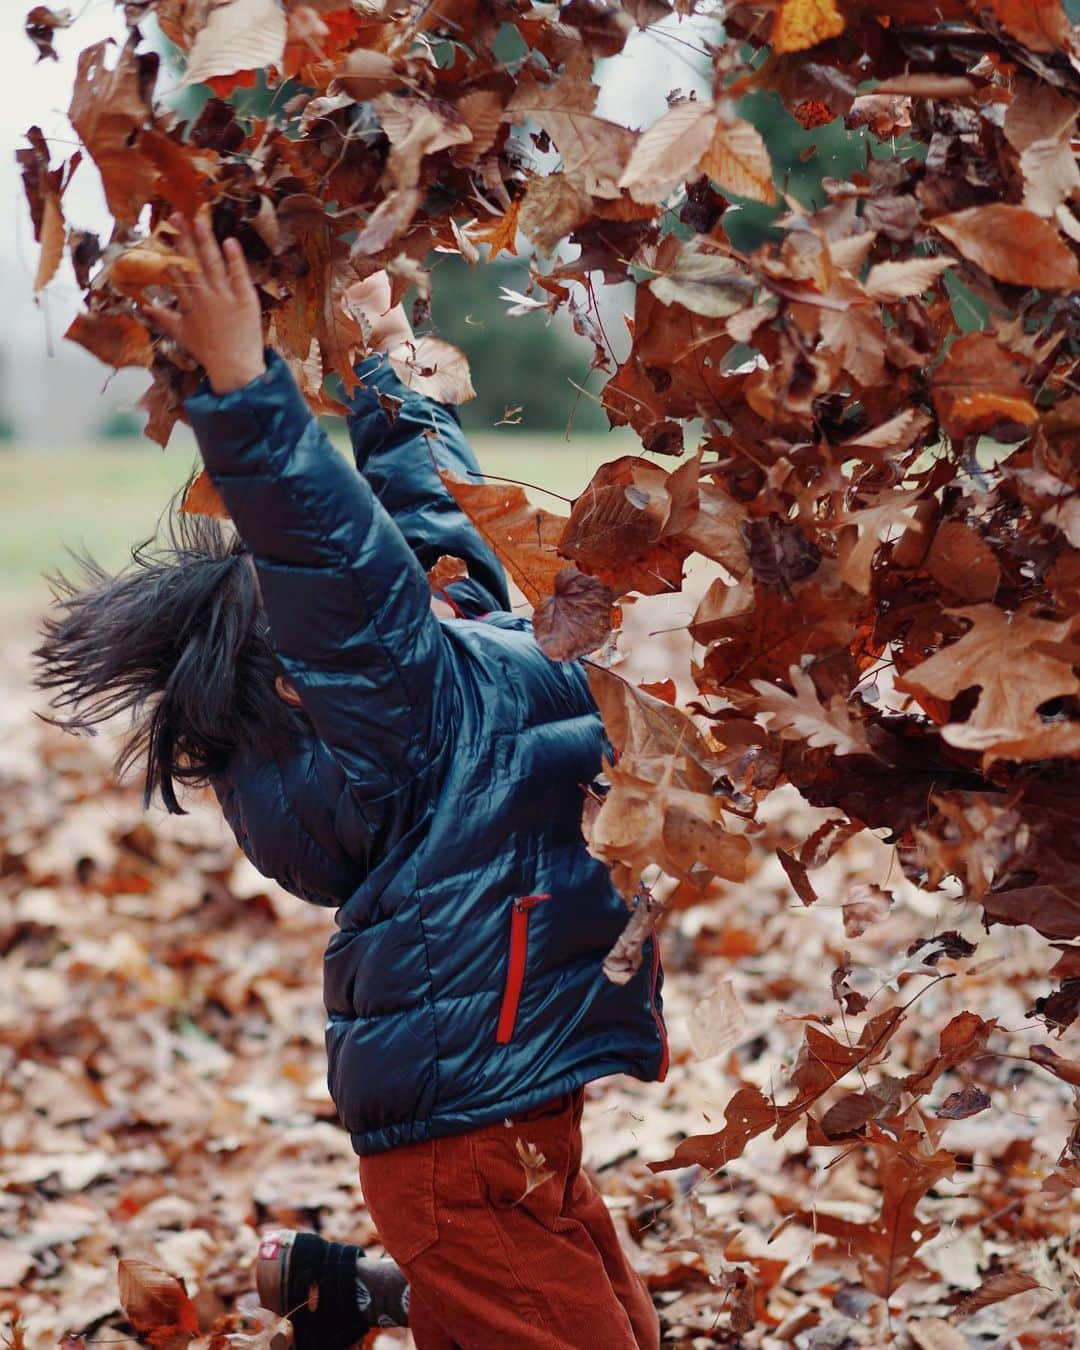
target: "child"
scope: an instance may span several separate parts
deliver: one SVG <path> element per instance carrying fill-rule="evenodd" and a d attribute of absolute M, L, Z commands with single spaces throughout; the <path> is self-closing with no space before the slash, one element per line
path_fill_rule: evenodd
<path fill-rule="evenodd" d="M 174 221 L 193 271 L 177 289 L 178 310 L 149 306 L 150 319 L 203 363 L 208 379 L 186 405 L 206 467 L 227 506 L 240 542 L 224 550 L 210 525 L 184 526 L 173 560 L 147 557 L 143 568 L 116 580 L 94 571 L 89 592 L 69 592 L 41 647 L 42 680 L 78 729 L 130 707 L 143 719 L 126 759 L 146 754 L 148 788 L 176 811 L 175 781 L 210 782 L 245 854 L 295 895 L 338 909 L 324 967 L 330 1092 L 359 1157 L 363 1195 L 384 1245 L 410 1282 L 410 1324 L 419 1349 L 656 1350 L 659 1324 L 643 1285 L 626 1260 L 604 1204 L 580 1168 L 582 1085 L 612 1072 L 661 1079 L 667 1066 L 654 938 L 638 975 L 621 987 L 603 977 L 602 960 L 626 922 L 625 906 L 580 836 L 583 789 L 599 770 L 605 736 L 581 668 L 545 658 L 526 620 L 510 615 L 501 569 L 444 490 L 429 459 L 466 472 L 474 463 L 451 412 L 404 389 L 380 356 L 366 361 L 349 421 L 360 475 L 331 448 L 279 357 L 262 349 L 259 302 L 238 243 L 219 248 L 208 227 Z M 342 1274 L 354 1254 L 305 1247 L 304 1264 L 331 1318 L 308 1344 L 344 1347 L 364 1330 L 343 1327 Z M 434 614 L 424 570 L 443 552 L 465 558 L 470 578 L 447 589 L 459 619 Z M 400 341 L 409 328 L 398 310 L 375 321 L 383 347 Z M 300 1287 L 287 1274 L 288 1246 L 263 1257 L 282 1277 L 281 1305 Z M 405 399 L 392 425 L 380 411 L 378 390 Z"/>

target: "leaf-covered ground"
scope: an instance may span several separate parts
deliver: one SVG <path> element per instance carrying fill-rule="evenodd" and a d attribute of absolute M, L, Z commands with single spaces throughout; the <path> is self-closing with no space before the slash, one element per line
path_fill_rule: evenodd
<path fill-rule="evenodd" d="M 826 814 L 778 793 L 745 885 L 719 884 L 710 904 L 667 914 L 665 945 L 673 1069 L 662 1087 L 611 1079 L 589 1091 L 587 1155 L 637 1262 L 658 1298 L 671 1346 L 826 1347 L 897 1344 L 940 1350 L 974 1346 L 1075 1346 L 1079 1260 L 1070 1164 L 1056 1165 L 1074 1122 L 1069 1087 L 1025 1058 L 1047 1036 L 1025 1013 L 1046 989 L 1046 942 L 1023 927 L 982 934 L 976 908 L 917 893 L 904 882 L 888 848 L 866 832 L 812 874 L 819 900 L 808 908 L 796 896 L 773 850 L 803 840 Z M 20 1317 L 26 1347 L 76 1346 L 129 1336 L 117 1302 L 117 1260 L 142 1258 L 185 1279 L 209 1346 L 269 1344 L 268 1323 L 255 1315 L 250 1266 L 259 1233 L 276 1225 L 313 1226 L 334 1239 L 373 1240 L 347 1138 L 336 1126 L 323 1078 L 320 954 L 332 917 L 269 886 L 240 857 L 211 805 L 196 803 L 184 820 L 143 813 L 138 787 L 114 782 L 108 745 L 70 740 L 33 718 L 25 668 L 30 633 L 9 636 L 0 661 L 0 1200 L 0 1330 Z M 764 1132 L 715 1175 L 696 1167 L 654 1174 L 645 1163 L 668 1157 L 683 1136 L 719 1131 L 732 1093 L 756 1088 L 789 1105 L 825 1078 L 800 1046 L 809 1029 L 847 1048 L 869 1017 L 909 1004 L 881 1057 L 870 1055 L 809 1108 L 819 1130 L 838 1098 L 860 1126 L 858 1097 L 936 1062 L 939 1029 L 964 1010 L 995 1022 L 984 1053 L 941 1075 L 923 1099 L 927 1129 L 939 1149 L 926 1163 L 931 1184 L 890 1158 L 889 1139 L 806 1150 L 805 1114 L 778 1140 Z M 829 989 L 836 966 L 853 968 L 835 988 L 871 999 L 863 1017 L 848 1017 Z M 1039 1285 L 971 1313 L 959 1300 L 981 1286 L 989 1299 L 1025 1282 Z M 955 939 L 907 952 L 913 942 L 952 930 L 979 947 L 965 959 Z M 872 884 L 894 896 L 887 918 L 846 935 L 889 906 Z M 947 1097 L 953 1112 L 976 1112 L 951 1121 L 938 1114 Z M 888 1305 L 873 1289 L 897 1285 Z"/>

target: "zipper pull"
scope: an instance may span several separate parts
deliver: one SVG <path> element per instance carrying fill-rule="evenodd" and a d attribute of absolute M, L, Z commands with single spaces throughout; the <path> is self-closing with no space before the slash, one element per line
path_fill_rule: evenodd
<path fill-rule="evenodd" d="M 513 904 L 518 913 L 525 913 L 530 912 L 538 903 L 551 899 L 550 894 L 536 894 L 523 897 L 514 898 Z"/>

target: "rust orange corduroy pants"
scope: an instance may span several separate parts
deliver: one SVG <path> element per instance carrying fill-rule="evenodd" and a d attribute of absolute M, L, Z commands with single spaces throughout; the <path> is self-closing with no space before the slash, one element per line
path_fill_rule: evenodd
<path fill-rule="evenodd" d="M 644 1284 L 628 1262 L 604 1202 L 581 1168 L 581 1118 L 583 1094 L 580 1090 L 535 1111 L 464 1134 L 411 1145 L 360 1159 L 360 1173 L 365 1199 L 384 1246 L 402 1268 L 411 1284 L 410 1327 L 419 1350 L 659 1350 L 659 1322 Z M 526 1194 L 526 1176 L 517 1141 L 531 1156 L 544 1155 L 542 1170 L 553 1174 Z"/>

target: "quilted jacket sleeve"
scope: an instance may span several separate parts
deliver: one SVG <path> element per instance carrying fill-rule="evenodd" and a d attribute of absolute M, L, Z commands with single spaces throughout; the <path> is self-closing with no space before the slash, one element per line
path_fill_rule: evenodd
<path fill-rule="evenodd" d="M 451 688 L 446 645 L 431 609 L 427 579 L 411 548 L 370 487 L 333 448 L 305 404 L 284 361 L 269 351 L 267 373 L 240 390 L 218 397 L 205 383 L 186 405 L 208 471 L 255 562 L 273 645 L 315 728 L 361 796 L 371 798 L 389 793 L 424 770 L 449 733 Z"/>
<path fill-rule="evenodd" d="M 364 383 L 349 400 L 348 424 L 356 462 L 426 570 L 443 555 L 459 557 L 468 565 L 469 578 L 452 586 L 449 596 L 469 618 L 489 611 L 510 609 L 506 581 L 501 565 L 441 481 L 436 465 L 463 477 L 476 476 L 480 469 L 453 409 L 409 389 L 397 377 L 388 359 L 381 355 L 367 358 L 356 369 Z M 392 422 L 379 400 L 379 394 L 401 401 Z"/>

